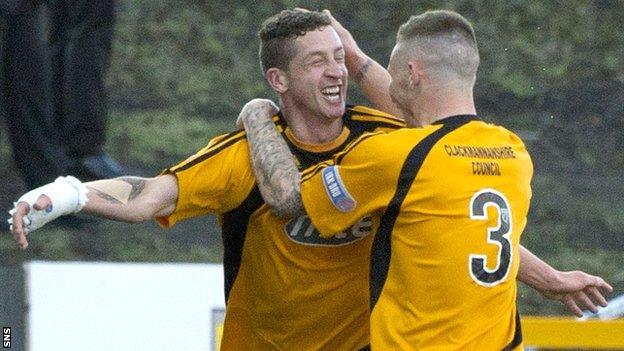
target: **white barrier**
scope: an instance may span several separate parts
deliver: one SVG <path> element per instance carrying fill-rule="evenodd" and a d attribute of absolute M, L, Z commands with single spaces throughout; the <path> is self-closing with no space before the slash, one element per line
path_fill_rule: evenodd
<path fill-rule="evenodd" d="M 224 303 L 222 266 L 205 264 L 160 264 L 56 262 L 31 262 L 25 264 L 27 297 L 29 308 L 27 319 L 27 349 L 31 351 L 82 350 L 98 351 L 185 350 L 214 350 L 215 332 L 223 318 Z"/>
<path fill-rule="evenodd" d="M 161 350 L 214 351 L 219 340 L 224 315 L 223 270 L 222 265 L 198 264 L 163 264 L 56 262 L 31 262 L 25 264 L 28 312 L 27 317 L 26 351 L 110 351 L 157 351 Z M 571 318 L 535 317 L 527 316 L 523 318 L 523 333 L 525 337 L 525 344 L 553 349 L 585 347 L 595 349 L 624 349 L 624 320 L 606 321 L 593 320 L 579 321 Z M 619 306 L 614 299 L 613 306 Z"/>

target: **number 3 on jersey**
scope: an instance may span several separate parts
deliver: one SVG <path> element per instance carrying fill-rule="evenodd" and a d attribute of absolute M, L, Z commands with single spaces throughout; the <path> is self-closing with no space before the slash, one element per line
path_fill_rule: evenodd
<path fill-rule="evenodd" d="M 489 220 L 487 210 L 488 206 L 493 206 L 497 209 L 498 223 L 497 227 L 487 227 L 487 243 L 497 245 L 499 249 L 498 252 L 496 265 L 494 269 L 489 269 L 486 263 L 488 257 L 483 254 L 469 254 L 468 266 L 471 277 L 477 283 L 484 286 L 489 287 L 495 286 L 504 281 L 508 274 L 511 266 L 512 254 L 510 237 L 512 228 L 511 211 L 509 203 L 503 194 L 493 189 L 483 189 L 474 194 L 469 204 L 470 216 L 471 220 Z"/>

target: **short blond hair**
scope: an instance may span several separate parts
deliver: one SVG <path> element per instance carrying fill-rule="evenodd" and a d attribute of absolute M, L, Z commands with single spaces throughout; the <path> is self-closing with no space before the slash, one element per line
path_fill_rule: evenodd
<path fill-rule="evenodd" d="M 413 16 L 401 26 L 397 34 L 397 45 L 403 45 L 417 50 L 420 56 L 424 58 L 434 68 L 443 73 L 453 74 L 462 79 L 470 79 L 474 82 L 479 63 L 479 54 L 474 30 L 470 22 L 456 12 L 441 10 L 435 10 L 426 12 L 417 16 Z"/>

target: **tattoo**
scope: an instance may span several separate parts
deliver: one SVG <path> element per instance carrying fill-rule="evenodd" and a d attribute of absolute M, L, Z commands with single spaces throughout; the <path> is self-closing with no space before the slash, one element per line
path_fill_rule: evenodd
<path fill-rule="evenodd" d="M 270 115 L 256 109 L 252 111 L 244 110 L 240 113 L 249 114 L 243 118 L 250 149 L 250 155 L 257 182 L 264 199 L 275 215 L 281 218 L 291 217 L 304 213 L 300 190 L 300 174 L 293 157 L 286 143 L 277 131 Z"/>
<path fill-rule="evenodd" d="M 135 199 L 137 196 L 141 194 L 145 187 L 146 182 L 145 178 L 125 176 L 127 177 L 122 177 L 116 178 L 123 181 L 131 185 L 133 187 L 132 188 L 128 197 L 128 201 Z"/>
<path fill-rule="evenodd" d="M 367 72 L 372 65 L 373 64 L 373 60 L 369 58 L 368 58 L 365 64 L 360 67 L 356 73 L 354 77 L 354 79 L 359 85 L 363 81 Z"/>
<path fill-rule="evenodd" d="M 88 188 L 94 191 L 97 196 L 111 203 L 118 205 L 125 205 L 130 201 L 138 197 L 143 191 L 145 187 L 146 181 L 144 178 L 136 177 L 121 177 L 117 178 L 92 182 L 88 183 Z"/>
<path fill-rule="evenodd" d="M 113 203 L 119 205 L 123 205 L 124 203 L 116 198 L 112 196 L 97 189 L 89 187 L 89 189 L 95 191 L 96 194 L 101 198 L 111 203 Z"/>

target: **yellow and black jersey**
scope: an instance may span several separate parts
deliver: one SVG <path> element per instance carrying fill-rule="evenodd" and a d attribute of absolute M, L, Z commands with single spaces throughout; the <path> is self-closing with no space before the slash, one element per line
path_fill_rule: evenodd
<path fill-rule="evenodd" d="M 501 127 L 485 123 L 470 115 L 448 117 L 431 126 L 365 135 L 336 155 L 329 166 L 313 168 L 304 173 L 301 186 L 302 198 L 309 217 L 322 236 L 331 236 L 356 222 L 362 215 L 371 215 L 382 218 L 373 243 L 371 259 L 371 345 L 374 350 L 519 350 L 523 348 L 519 321 L 516 309 L 516 277 L 519 265 L 520 236 L 525 226 L 531 194 L 532 163 L 523 143 L 516 135 Z"/>
<path fill-rule="evenodd" d="M 371 232 L 379 223 L 370 216 L 364 215 L 352 226 L 329 238 L 322 238 L 306 216 L 284 221 L 275 217 L 264 203 L 256 185 L 249 158 L 248 146 L 244 130 L 215 138 L 206 147 L 190 158 L 164 171 L 177 177 L 179 188 L 179 197 L 175 211 L 170 216 L 156 219 L 164 226 L 170 226 L 180 220 L 209 213 L 219 213 L 223 236 L 226 309 L 221 350 L 357 350 L 369 344 L 368 270 L 369 256 L 372 240 Z M 330 159 L 345 146 L 366 132 L 397 129 L 405 125 L 402 121 L 378 111 L 358 106 L 349 106 L 345 114 L 343 131 L 334 141 L 323 145 L 308 145 L 297 140 L 280 114 L 273 117 L 277 128 L 281 132 L 294 154 L 301 170 Z"/>

